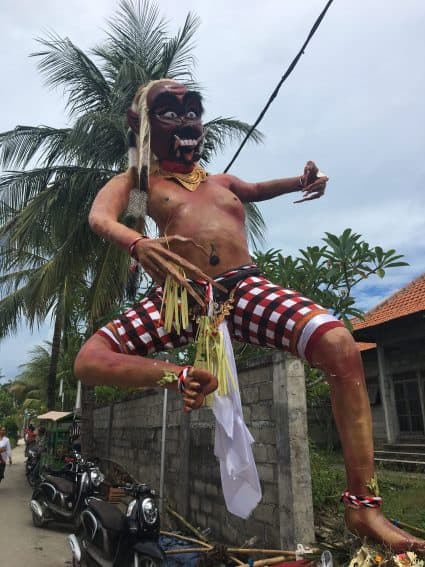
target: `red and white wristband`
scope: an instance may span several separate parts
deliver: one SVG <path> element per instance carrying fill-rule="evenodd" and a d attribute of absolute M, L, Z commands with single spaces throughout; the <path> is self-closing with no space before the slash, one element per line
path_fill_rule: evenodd
<path fill-rule="evenodd" d="M 137 260 L 137 258 L 134 253 L 135 253 L 135 247 L 138 241 L 145 239 L 149 239 L 149 237 L 145 235 L 139 235 L 136 239 L 131 242 L 128 246 L 129 255 L 134 259 Z"/>
<path fill-rule="evenodd" d="M 352 494 L 347 490 L 343 492 L 341 498 L 341 502 L 352 507 L 357 508 L 365 507 L 368 508 L 379 508 L 383 502 L 383 498 L 379 496 L 356 496 Z"/>
<path fill-rule="evenodd" d="M 183 394 L 185 390 L 185 386 L 184 382 L 187 377 L 189 372 L 192 368 L 192 366 L 184 366 L 181 370 L 178 375 L 178 391 L 182 394 Z"/>

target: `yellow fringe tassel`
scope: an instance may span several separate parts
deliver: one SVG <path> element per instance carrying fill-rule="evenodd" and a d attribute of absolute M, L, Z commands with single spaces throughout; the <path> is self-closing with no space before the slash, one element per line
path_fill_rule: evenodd
<path fill-rule="evenodd" d="M 171 276 L 167 276 L 163 291 L 163 296 L 161 308 L 161 316 L 164 321 L 164 328 L 167 333 L 171 331 L 174 325 L 176 332 L 180 335 L 181 330 L 187 328 L 189 324 L 189 312 L 188 305 L 187 290 L 175 281 Z M 184 278 L 186 277 L 184 272 L 180 267 L 175 266 Z"/>
<path fill-rule="evenodd" d="M 230 378 L 233 388 L 237 387 L 227 357 L 224 345 L 224 337 L 223 332 L 219 330 L 213 320 L 209 317 L 205 315 L 200 317 L 196 338 L 196 351 L 194 363 L 195 367 L 205 369 L 217 377 L 218 383 L 217 393 L 222 396 L 228 395 L 228 389 L 227 374 Z M 209 394 L 206 400 L 207 405 L 212 405 L 213 401 L 213 394 Z"/>
<path fill-rule="evenodd" d="M 229 305 L 224 304 L 221 315 L 213 318 L 203 314 L 200 318 L 196 338 L 196 351 L 194 363 L 195 367 L 204 369 L 217 377 L 218 383 L 217 393 L 222 396 L 228 395 L 228 385 L 227 376 L 229 376 L 232 387 L 236 389 L 236 383 L 228 361 L 224 343 L 224 333 L 218 329 L 220 323 L 230 311 L 230 301 Z M 161 317 L 164 322 L 164 328 L 167 333 L 171 331 L 174 325 L 175 329 L 178 334 L 189 326 L 189 315 L 187 290 L 175 281 L 171 276 L 167 276 L 164 286 L 161 310 Z M 213 405 L 213 393 L 206 398 L 207 405 Z M 182 268 L 175 266 L 182 276 L 186 277 Z"/>

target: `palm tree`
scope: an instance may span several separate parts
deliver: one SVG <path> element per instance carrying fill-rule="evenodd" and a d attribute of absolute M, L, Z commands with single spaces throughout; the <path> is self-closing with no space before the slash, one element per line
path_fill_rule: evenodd
<path fill-rule="evenodd" d="M 90 231 L 87 218 L 94 197 L 107 180 L 126 167 L 126 111 L 139 84 L 166 76 L 194 86 L 193 38 L 199 24 L 198 18 L 189 13 L 177 34 L 171 37 L 156 5 L 148 0 L 122 0 L 116 14 L 108 23 L 107 39 L 87 55 L 69 40 L 52 33 L 38 40 L 41 47 L 35 55 L 47 86 L 64 89 L 70 126 L 58 129 L 47 126 L 18 126 L 13 130 L 0 134 L 0 163 L 7 172 L 0 177 L 0 285 L 3 297 L 0 301 L 0 337 L 14 331 L 21 316 L 32 325 L 44 320 L 47 315 L 54 316 L 56 331 L 50 376 L 49 407 L 54 403 L 56 357 L 69 313 L 73 310 L 74 301 L 80 302 L 84 296 L 83 314 L 89 331 L 95 329 L 97 320 L 116 303 L 122 301 L 128 276 L 128 258 L 123 252 L 102 240 Z M 250 125 L 234 119 L 219 117 L 207 123 L 208 131 L 203 159 L 207 161 L 231 138 L 241 138 L 248 130 Z M 260 237 L 265 231 L 258 209 L 251 207 L 248 227 L 254 237 Z M 254 132 L 253 141 L 260 141 L 260 133 Z M 77 286 L 85 293 L 74 293 Z"/>

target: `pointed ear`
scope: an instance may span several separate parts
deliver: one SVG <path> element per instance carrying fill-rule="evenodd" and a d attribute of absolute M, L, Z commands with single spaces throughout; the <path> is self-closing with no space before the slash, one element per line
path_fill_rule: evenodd
<path fill-rule="evenodd" d="M 127 119 L 128 125 L 134 133 L 138 135 L 139 134 L 140 126 L 140 120 L 139 115 L 130 108 L 127 111 Z"/>

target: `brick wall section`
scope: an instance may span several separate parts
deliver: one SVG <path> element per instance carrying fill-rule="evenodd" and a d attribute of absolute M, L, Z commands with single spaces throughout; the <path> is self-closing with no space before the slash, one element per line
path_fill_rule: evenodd
<path fill-rule="evenodd" d="M 214 455 L 214 416 L 208 408 L 203 408 L 185 417 L 181 410 L 181 400 L 177 394 L 168 390 L 165 469 L 165 497 L 173 508 L 184 515 L 193 525 L 212 529 L 212 538 L 241 545 L 248 537 L 257 536 L 260 547 L 278 547 L 285 542 L 284 528 L 280 526 L 279 509 L 289 505 L 282 496 L 285 489 L 280 478 L 276 447 L 275 408 L 273 397 L 273 370 L 275 362 L 285 357 L 280 353 L 275 353 L 248 363 L 239 369 L 239 378 L 245 421 L 255 440 L 253 449 L 264 497 L 249 519 L 242 520 L 227 512 L 222 494 L 218 462 Z M 138 480 L 151 484 L 154 488 L 159 489 L 162 408 L 164 394 L 162 390 L 152 390 L 139 399 L 114 404 L 113 411 L 108 407 L 100 408 L 95 411 L 95 445 L 98 456 L 108 456 L 124 465 Z M 181 438 L 189 438 L 189 447 L 182 447 Z M 309 484 L 309 466 L 305 473 Z M 110 445 L 108 449 L 108 434 L 110 438 Z M 184 431 L 185 423 L 189 430 Z"/>

